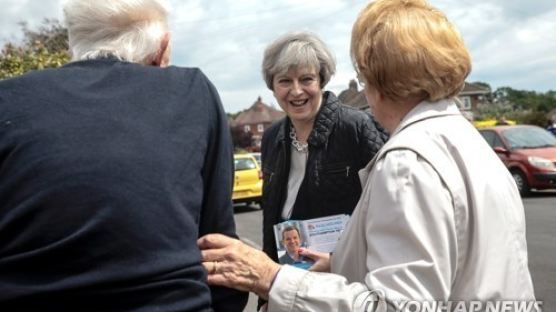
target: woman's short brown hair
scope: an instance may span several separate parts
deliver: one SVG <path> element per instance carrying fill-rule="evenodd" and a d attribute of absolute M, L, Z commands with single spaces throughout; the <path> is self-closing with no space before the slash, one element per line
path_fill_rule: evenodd
<path fill-rule="evenodd" d="M 353 27 L 351 42 L 351 54 L 353 63 L 360 77 L 368 84 L 376 89 L 387 98 L 396 101 L 414 98 L 422 100 L 434 101 L 455 96 L 462 89 L 465 80 L 471 69 L 471 62 L 469 54 L 459 34 L 443 13 L 431 6 L 425 0 L 376 0 L 362 10 Z"/>

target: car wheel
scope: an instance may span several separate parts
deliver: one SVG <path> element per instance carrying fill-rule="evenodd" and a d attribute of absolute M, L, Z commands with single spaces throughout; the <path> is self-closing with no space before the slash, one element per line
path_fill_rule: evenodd
<path fill-rule="evenodd" d="M 512 176 L 515 182 L 520 193 L 520 195 L 524 197 L 529 195 L 530 193 L 530 188 L 528 184 L 527 180 L 523 172 L 518 169 L 515 169 L 511 171 Z"/>

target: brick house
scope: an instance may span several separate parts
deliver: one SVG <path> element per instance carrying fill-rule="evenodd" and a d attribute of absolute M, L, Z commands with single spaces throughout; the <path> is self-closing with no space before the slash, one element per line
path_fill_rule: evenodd
<path fill-rule="evenodd" d="M 459 103 L 459 107 L 463 114 L 468 118 L 472 118 L 473 112 L 477 112 L 477 106 L 485 101 L 485 96 L 491 91 L 481 86 L 476 84 L 465 82 L 464 88 L 458 95 Z M 338 97 L 342 103 L 354 107 L 364 110 L 369 110 L 363 91 L 364 90 L 358 90 L 358 86 L 356 80 L 351 80 L 348 89 L 341 92 Z"/>
<path fill-rule="evenodd" d="M 476 84 L 465 82 L 464 88 L 458 95 L 459 102 L 458 105 L 460 110 L 465 117 L 471 120 L 473 119 L 473 114 L 476 113 L 479 105 L 485 102 L 485 97 L 490 91 L 488 89 Z"/>
<path fill-rule="evenodd" d="M 256 151 L 260 150 L 262 136 L 264 132 L 273 122 L 277 121 L 285 116 L 285 113 L 267 104 L 263 103 L 261 97 L 258 97 L 257 101 L 250 107 L 242 112 L 235 118 L 231 124 L 236 130 L 240 130 L 246 133 L 251 133 L 252 137 L 252 150 Z"/>
<path fill-rule="evenodd" d="M 343 104 L 364 110 L 368 110 L 369 108 L 368 104 L 364 95 L 363 90 L 358 90 L 358 83 L 354 80 L 349 81 L 349 88 L 339 93 L 338 98 Z"/>

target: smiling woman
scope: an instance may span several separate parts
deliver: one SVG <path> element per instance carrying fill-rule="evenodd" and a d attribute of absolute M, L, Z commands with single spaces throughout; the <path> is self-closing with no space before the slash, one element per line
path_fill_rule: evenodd
<path fill-rule="evenodd" d="M 302 220 L 337 214 L 351 214 L 361 193 L 361 188 L 357 171 L 366 165 L 384 143 L 387 135 L 371 116 L 361 111 L 342 105 L 333 93 L 323 90 L 335 72 L 335 59 L 326 46 L 316 35 L 309 33 L 288 33 L 270 44 L 265 51 L 262 67 L 264 80 L 287 116 L 265 131 L 262 141 L 262 162 L 264 175 L 262 206 L 264 215 L 263 234 L 263 249 L 274 261 L 278 261 L 273 226 L 288 219 Z"/>

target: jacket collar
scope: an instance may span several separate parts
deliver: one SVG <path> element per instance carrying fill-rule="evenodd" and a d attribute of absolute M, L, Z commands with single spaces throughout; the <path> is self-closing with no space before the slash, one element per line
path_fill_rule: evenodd
<path fill-rule="evenodd" d="M 376 162 L 388 148 L 395 141 L 392 139 L 402 131 L 411 125 L 428 119 L 452 115 L 461 115 L 459 110 L 453 99 L 446 99 L 435 102 L 424 101 L 420 103 L 409 112 L 402 120 L 398 126 L 393 132 L 389 139 L 386 143 L 364 168 L 359 171 L 359 176 L 362 186 L 366 183 L 370 173 Z"/>
<path fill-rule="evenodd" d="M 325 144 L 328 140 L 329 135 L 332 131 L 333 126 L 336 122 L 338 118 L 338 111 L 340 103 L 336 96 L 330 91 L 326 91 L 323 95 L 323 102 L 320 109 L 318 113 L 314 124 L 313 129 L 309 137 L 308 142 L 310 145 L 317 146 Z"/>
<path fill-rule="evenodd" d="M 316 117 L 313 128 L 308 140 L 309 145 L 316 147 L 326 143 L 334 125 L 338 118 L 338 111 L 340 103 L 336 96 L 331 91 L 325 91 L 323 94 L 322 104 Z M 282 127 L 280 127 L 277 137 L 277 142 L 282 142 L 289 139 L 289 131 L 291 123 L 289 117 L 286 117 Z"/>
<path fill-rule="evenodd" d="M 402 120 L 398 126 L 393 132 L 391 138 L 409 126 L 413 124 L 421 121 L 427 119 L 451 115 L 459 115 L 461 114 L 458 108 L 453 99 L 446 99 L 435 102 L 424 101 L 420 103 L 409 112 Z"/>

